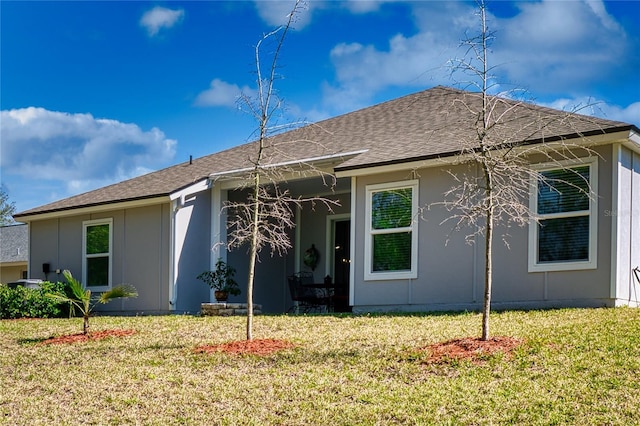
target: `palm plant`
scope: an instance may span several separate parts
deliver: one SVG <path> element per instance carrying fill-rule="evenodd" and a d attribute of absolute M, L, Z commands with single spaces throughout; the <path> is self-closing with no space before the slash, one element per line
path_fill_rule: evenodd
<path fill-rule="evenodd" d="M 124 284 L 116 286 L 109 290 L 101 293 L 99 297 L 92 297 L 92 293 L 90 289 L 85 289 L 81 282 L 75 279 L 69 270 L 64 270 L 63 274 L 69 285 L 68 287 L 70 295 L 62 292 L 48 293 L 47 296 L 54 300 L 70 304 L 70 314 L 75 315 L 75 308 L 78 308 L 83 317 L 83 334 L 87 334 L 89 329 L 89 318 L 93 309 L 98 303 L 105 304 L 116 298 L 121 298 L 138 297 L 137 291 L 133 286 Z"/>

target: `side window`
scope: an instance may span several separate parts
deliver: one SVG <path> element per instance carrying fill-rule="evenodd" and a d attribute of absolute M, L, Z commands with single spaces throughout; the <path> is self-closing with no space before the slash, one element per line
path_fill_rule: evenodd
<path fill-rule="evenodd" d="M 365 249 L 365 280 L 380 280 L 417 278 L 417 223 L 415 219 L 417 212 L 417 206 L 418 180 L 377 185 L 370 185 L 366 187 L 367 243 Z"/>
<path fill-rule="evenodd" d="M 596 267 L 596 243 L 597 203 L 595 198 L 597 177 L 597 161 L 591 160 L 586 164 L 563 168 L 543 169 L 539 171 L 541 177 L 532 187 L 532 201 L 531 205 L 538 217 L 538 223 L 532 222 L 530 228 L 529 272 L 542 271 L 589 269 Z"/>
<path fill-rule="evenodd" d="M 102 220 L 83 221 L 83 282 L 85 286 L 94 290 L 107 290 L 111 288 L 112 242 L 112 219 L 105 219 Z"/>

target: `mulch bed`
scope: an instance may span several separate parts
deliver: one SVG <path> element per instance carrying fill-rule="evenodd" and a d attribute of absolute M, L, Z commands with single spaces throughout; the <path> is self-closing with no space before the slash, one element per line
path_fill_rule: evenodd
<path fill-rule="evenodd" d="M 496 336 L 484 341 L 479 338 L 462 338 L 433 344 L 420 349 L 429 353 L 427 363 L 437 364 L 450 362 L 454 360 L 468 360 L 474 363 L 481 363 L 487 355 L 492 355 L 498 353 L 502 353 L 510 358 L 514 350 L 523 343 L 523 340 L 506 336 Z"/>
<path fill-rule="evenodd" d="M 214 353 L 218 352 L 242 355 L 246 354 L 255 355 L 267 355 L 286 349 L 296 347 L 293 343 L 285 340 L 269 339 L 256 339 L 254 340 L 248 340 L 228 342 L 223 344 L 199 346 L 194 349 L 194 352 L 199 353 Z"/>
<path fill-rule="evenodd" d="M 41 344 L 70 344 L 80 342 L 94 341 L 104 339 L 110 337 L 120 337 L 129 336 L 135 334 L 136 330 L 119 330 L 116 329 L 112 330 L 107 330 L 90 332 L 87 334 L 78 333 L 78 334 L 65 335 L 49 338 L 39 343 Z"/>

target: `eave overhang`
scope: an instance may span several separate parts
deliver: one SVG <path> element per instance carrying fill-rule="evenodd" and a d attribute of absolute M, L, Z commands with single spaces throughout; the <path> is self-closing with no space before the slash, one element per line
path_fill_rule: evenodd
<path fill-rule="evenodd" d="M 341 164 L 356 156 L 367 152 L 367 149 L 359 150 L 293 160 L 274 163 L 256 167 L 248 167 L 226 171 L 216 172 L 209 175 L 209 179 L 215 183 L 220 182 L 221 186 L 229 188 L 238 183 L 243 181 L 253 172 L 257 170 L 259 171 L 280 170 L 285 172 L 286 180 L 293 180 L 306 178 L 312 175 L 328 173 L 333 174 L 336 167 Z"/>
<path fill-rule="evenodd" d="M 169 195 L 162 195 L 160 196 L 155 196 L 135 198 L 126 200 L 117 200 L 98 203 L 88 204 L 81 206 L 54 209 L 23 214 L 18 214 L 13 216 L 16 221 L 27 223 L 38 220 L 44 220 L 48 219 L 73 216 L 82 214 L 102 212 L 126 209 L 159 204 L 170 202 Z"/>
<path fill-rule="evenodd" d="M 337 166 L 335 170 L 336 177 L 346 177 L 361 176 L 403 170 L 413 170 L 430 167 L 454 164 L 460 162 L 462 153 L 457 151 L 453 151 L 421 156 L 403 158 L 380 162 L 341 166 Z M 554 147 L 569 141 L 572 146 L 595 146 L 621 142 L 624 146 L 635 145 L 632 149 L 640 151 L 640 131 L 633 124 L 617 128 L 580 133 L 561 135 L 538 139 L 525 141 L 518 145 L 524 149 L 530 145 L 544 144 Z"/>

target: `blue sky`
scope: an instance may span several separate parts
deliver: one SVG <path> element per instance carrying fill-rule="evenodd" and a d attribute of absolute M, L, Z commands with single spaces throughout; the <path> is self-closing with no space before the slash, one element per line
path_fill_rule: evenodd
<path fill-rule="evenodd" d="M 281 24 L 293 3 L 275 1 L 111 2 L 1 1 L 0 6 L 0 152 L 1 182 L 20 211 L 73 195 L 214 152 L 251 140 L 257 124 L 236 103 L 239 94 L 255 91 L 254 46 L 263 34 Z M 281 78 L 275 85 L 286 105 L 286 121 L 316 121 L 438 85 L 455 85 L 445 63 L 463 53 L 458 47 L 465 34 L 476 34 L 478 27 L 473 2 L 442 1 L 309 1 L 288 35 L 279 61 Z M 588 113 L 640 125 L 640 1 L 573 1 L 488 2 L 490 29 L 496 32 L 490 59 L 497 66 L 496 81 L 503 87 L 523 87 L 535 102 L 560 108 L 593 103 Z"/>

